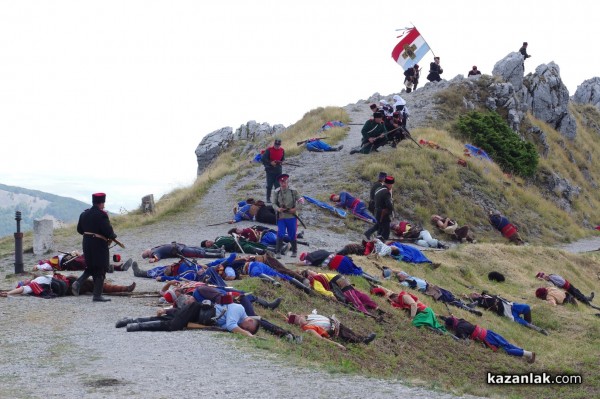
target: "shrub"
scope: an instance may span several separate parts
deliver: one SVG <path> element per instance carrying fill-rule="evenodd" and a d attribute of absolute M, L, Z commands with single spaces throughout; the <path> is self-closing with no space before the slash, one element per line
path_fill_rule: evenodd
<path fill-rule="evenodd" d="M 487 152 L 490 156 L 504 171 L 525 177 L 529 177 L 535 174 L 538 162 L 538 154 L 533 144 L 527 141 L 522 140 L 507 124 L 500 115 L 494 112 L 489 112 L 485 113 L 474 111 L 460 117 L 457 123 L 457 127 L 460 132 L 475 145 Z"/>

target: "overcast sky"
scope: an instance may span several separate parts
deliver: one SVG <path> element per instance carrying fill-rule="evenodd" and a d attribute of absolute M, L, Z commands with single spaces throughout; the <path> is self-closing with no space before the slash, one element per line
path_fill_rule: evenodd
<path fill-rule="evenodd" d="M 484 73 L 491 73 L 494 64 L 528 40 L 531 58 L 526 61 L 526 73 L 533 72 L 538 65 L 555 61 L 571 96 L 582 81 L 599 75 L 599 53 L 592 45 L 600 36 L 599 3 L 590 1 L 441 1 L 286 1 L 114 1 L 0 1 L 0 126 L 2 145 L 0 183 L 45 191 L 90 202 L 91 192 L 106 191 L 108 210 L 135 209 L 144 195 L 153 193 L 156 199 L 173 188 L 191 184 L 196 176 L 195 149 L 204 135 L 227 125 L 235 129 L 249 120 L 290 125 L 318 106 L 343 106 L 376 93 L 387 95 L 402 90 L 403 71 L 390 57 L 401 28 L 415 24 L 441 62 L 446 80 L 467 72 L 475 64 Z M 430 52 L 421 62 L 426 71 L 433 56 Z"/>

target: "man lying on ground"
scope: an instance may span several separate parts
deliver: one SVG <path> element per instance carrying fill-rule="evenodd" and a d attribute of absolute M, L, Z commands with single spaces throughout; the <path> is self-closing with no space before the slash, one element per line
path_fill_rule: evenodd
<path fill-rule="evenodd" d="M 361 343 L 367 345 L 376 338 L 376 333 L 371 333 L 367 336 L 361 336 L 342 324 L 334 318 L 331 318 L 314 313 L 307 315 L 294 314 L 289 312 L 286 319 L 288 323 L 296 325 L 305 331 L 314 336 L 332 343 L 341 349 L 346 350 L 345 346 L 336 342 L 331 338 L 338 338 L 347 343 Z"/>
<path fill-rule="evenodd" d="M 235 237 L 231 234 L 226 236 L 220 236 L 212 240 L 205 240 L 201 242 L 201 248 L 217 249 L 224 248 L 228 252 L 238 252 L 240 251 L 247 254 L 265 254 L 267 247 L 259 243 L 251 242 L 241 237 Z"/>
<path fill-rule="evenodd" d="M 472 293 L 466 297 L 469 298 L 478 306 L 495 313 L 499 316 L 506 317 L 515 322 L 545 335 L 548 335 L 547 331 L 533 324 L 532 323 L 531 308 L 528 304 L 522 303 L 512 302 L 497 295 L 491 295 L 484 291 L 481 294 L 477 293 Z"/>
<path fill-rule="evenodd" d="M 150 263 L 153 263 L 163 259 L 176 258 L 183 256 L 189 258 L 220 258 L 225 256 L 225 250 L 222 248 L 215 249 L 189 246 L 177 242 L 173 242 L 170 244 L 161 245 L 144 250 L 141 255 L 143 259 L 148 259 Z"/>
<path fill-rule="evenodd" d="M 465 339 L 469 338 L 475 341 L 480 341 L 495 352 L 497 351 L 500 346 L 508 355 L 520 357 L 524 357 L 530 363 L 535 362 L 536 355 L 535 352 L 526 351 L 521 348 L 509 343 L 505 338 L 491 330 L 487 330 L 477 325 L 474 325 L 463 319 L 458 319 L 454 316 L 446 317 L 440 317 L 443 319 L 447 328 L 453 331 L 458 338 Z"/>

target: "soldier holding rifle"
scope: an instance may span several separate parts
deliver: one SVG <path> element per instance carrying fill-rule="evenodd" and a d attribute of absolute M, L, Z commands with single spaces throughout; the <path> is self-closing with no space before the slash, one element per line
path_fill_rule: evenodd
<path fill-rule="evenodd" d="M 365 239 L 369 242 L 371 239 L 371 235 L 376 231 L 385 240 L 389 240 L 391 218 L 393 213 L 392 192 L 392 187 L 395 181 L 394 177 L 390 176 L 386 176 L 383 182 L 383 186 L 376 191 L 374 196 L 375 212 L 375 217 L 378 222 L 365 232 Z"/>
<path fill-rule="evenodd" d="M 109 245 L 112 241 L 116 241 L 117 236 L 114 232 L 107 213 L 104 209 L 105 206 L 106 194 L 102 193 L 94 193 L 92 197 L 93 206 L 83 212 L 80 216 L 77 227 L 77 232 L 83 236 L 82 245 L 86 264 L 86 268 L 84 272 L 72 285 L 72 293 L 78 296 L 81 283 L 91 276 L 93 277 L 93 301 L 104 302 L 111 300 L 102 296 L 103 287 L 105 276 L 109 266 Z"/>

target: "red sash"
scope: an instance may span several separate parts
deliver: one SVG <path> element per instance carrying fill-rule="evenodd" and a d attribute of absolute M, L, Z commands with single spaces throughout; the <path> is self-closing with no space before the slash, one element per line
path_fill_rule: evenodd
<path fill-rule="evenodd" d="M 501 231 L 502 235 L 506 238 L 510 238 L 511 237 L 518 232 L 518 229 L 513 224 L 509 223 L 501 229 Z"/>

